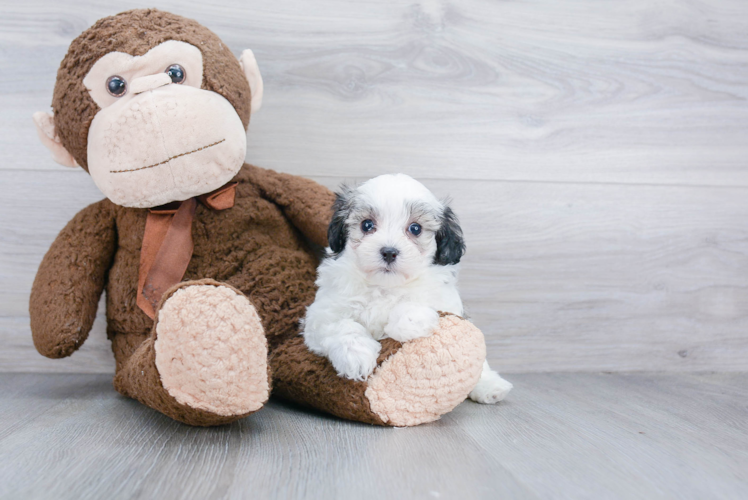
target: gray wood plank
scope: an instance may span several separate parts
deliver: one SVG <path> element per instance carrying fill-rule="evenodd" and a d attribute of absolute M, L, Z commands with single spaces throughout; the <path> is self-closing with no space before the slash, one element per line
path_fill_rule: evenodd
<path fill-rule="evenodd" d="M 4 451 L 0 460 L 0 497 L 42 498 L 51 495 L 60 498 L 216 498 L 315 498 L 390 497 L 429 498 L 432 490 L 452 497 L 460 492 L 476 499 L 497 493 L 513 497 L 523 496 L 524 488 L 488 460 L 481 450 L 464 446 L 460 430 L 431 426 L 408 433 L 337 420 L 327 416 L 307 414 L 278 403 L 234 425 L 213 429 L 190 428 L 172 421 L 134 402 L 115 395 L 107 376 L 1 375 L 0 383 L 32 387 L 31 399 L 45 387 L 58 403 L 34 419 L 25 420 L 8 435 L 0 437 L 0 446 Z M 443 457 L 438 468 L 418 466 L 429 460 L 431 452 Z M 430 449 L 422 447 L 424 438 L 434 442 Z M 1 415 L 3 428 L 12 417 Z M 85 389 L 71 390 L 74 385 L 88 385 Z M 15 406 L 14 399 L 2 403 Z M 61 389 L 65 398 L 55 394 Z M 455 476 L 446 477 L 445 469 Z"/>
<path fill-rule="evenodd" d="M 745 29 L 748 4 L 738 1 L 637 0 L 620 6 L 587 0 L 560 3 L 551 1 L 514 2 L 417 0 L 366 3 L 329 0 L 320 2 L 286 1 L 268 7 L 260 2 L 209 2 L 162 0 L 152 4 L 197 19 L 218 33 L 236 54 L 246 47 L 254 49 L 266 80 L 265 106 L 252 123 L 248 159 L 267 166 L 305 175 L 363 176 L 407 169 L 420 177 L 747 186 L 745 130 L 748 124 L 748 36 Z M 3 2 L 0 29 L 4 57 L 0 61 L 0 147 L 13 161 L 0 162 L 0 169 L 54 168 L 37 143 L 29 115 L 49 105 L 56 70 L 70 40 L 100 17 L 143 4 L 127 0 L 114 6 L 88 0 L 33 0 L 25 2 Z"/>
<path fill-rule="evenodd" d="M 466 402 L 436 423 L 408 429 L 387 429 L 346 422 L 275 401 L 257 413 L 233 425 L 210 429 L 192 428 L 177 423 L 113 392 L 108 375 L 0 374 L 0 497 L 5 498 L 427 498 L 680 498 L 743 498 L 748 484 L 748 374 L 514 374 L 511 379 L 516 388 L 505 402 L 491 407 Z"/>
<path fill-rule="evenodd" d="M 451 195 L 467 237 L 468 252 L 463 260 L 460 287 L 468 312 L 487 337 L 489 360 L 505 372 L 602 370 L 739 371 L 748 368 L 748 291 L 744 278 L 748 273 L 748 207 L 745 188 L 714 188 L 580 184 L 452 181 L 430 180 L 425 183 L 439 196 Z M 0 220 L 0 341 L 5 347 L 0 354 L 0 371 L 109 372 L 114 368 L 101 317 L 81 353 L 66 360 L 45 360 L 35 353 L 28 328 L 28 294 L 39 262 L 58 231 L 79 208 L 101 197 L 86 174 L 71 171 L 49 172 L 0 171 L 0 185 L 16 185 L 17 201 Z M 36 190 L 47 192 L 55 210 L 39 206 L 32 194 Z M 342 178 L 316 177 L 321 182 L 334 188 Z"/>
<path fill-rule="evenodd" d="M 745 403 L 748 392 L 745 374 L 676 375 L 648 374 L 608 375 L 550 374 L 513 376 L 516 380 L 514 397 L 504 409 L 500 423 L 489 413 L 481 413 L 479 422 L 472 421 L 465 428 L 470 435 L 517 477 L 533 478 L 530 490 L 541 498 L 744 498 L 748 478 L 748 422 Z M 491 446 L 499 438 L 503 446 Z M 446 419 L 459 418 L 459 415 L 446 415 Z"/>
<path fill-rule="evenodd" d="M 266 80 L 265 105 L 250 125 L 248 159 L 260 165 L 315 178 L 332 188 L 344 179 L 363 179 L 388 171 L 404 171 L 422 179 L 440 195 L 451 194 L 469 239 L 461 289 L 471 315 L 487 335 L 490 360 L 504 371 L 633 370 L 744 370 L 748 364 L 748 290 L 743 283 L 746 272 L 746 220 L 748 89 L 748 3 L 737 1 L 636 0 L 623 6 L 584 0 L 561 4 L 554 2 L 431 1 L 366 3 L 331 0 L 311 3 L 292 0 L 268 7 L 259 2 L 156 1 L 155 6 L 198 19 L 219 34 L 235 53 L 253 47 Z M 6 347 L 0 355 L 0 371 L 110 372 L 113 366 L 100 319 L 82 353 L 61 362 L 42 359 L 33 351 L 28 332 L 27 301 L 36 266 L 56 233 L 77 210 L 101 197 L 86 174 L 56 166 L 38 143 L 29 115 L 49 105 L 56 70 L 71 39 L 99 18 L 113 13 L 112 6 L 87 0 L 2 2 L 0 33 L 0 241 L 0 340 Z M 139 6 L 129 0 L 115 6 L 119 10 Z"/>

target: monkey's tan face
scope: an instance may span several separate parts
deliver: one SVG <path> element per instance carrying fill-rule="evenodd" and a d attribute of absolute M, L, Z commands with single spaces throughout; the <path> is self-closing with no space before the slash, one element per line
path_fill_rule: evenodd
<path fill-rule="evenodd" d="M 202 55 L 199 49 L 185 42 L 167 41 L 155 47 L 140 57 L 114 51 L 99 59 L 82 81 L 91 97 L 101 109 L 92 121 L 88 134 L 88 169 L 98 188 L 113 202 L 123 206 L 145 208 L 185 199 L 209 192 L 222 186 L 234 177 L 243 164 L 246 150 L 246 132 L 234 107 L 221 95 L 201 88 L 203 73 Z"/>

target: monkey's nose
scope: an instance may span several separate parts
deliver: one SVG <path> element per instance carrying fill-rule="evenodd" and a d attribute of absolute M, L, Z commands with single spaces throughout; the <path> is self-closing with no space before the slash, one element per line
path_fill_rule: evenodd
<path fill-rule="evenodd" d="M 130 84 L 130 89 L 133 94 L 139 94 L 172 83 L 171 77 L 165 73 L 156 74 L 135 78 Z"/>
<path fill-rule="evenodd" d="M 380 252 L 384 261 L 388 264 L 394 262 L 399 252 L 396 248 L 390 247 L 383 247 Z"/>

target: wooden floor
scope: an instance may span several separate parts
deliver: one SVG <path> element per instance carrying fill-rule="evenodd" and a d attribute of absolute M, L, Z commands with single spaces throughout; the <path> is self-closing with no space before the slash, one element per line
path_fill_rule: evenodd
<path fill-rule="evenodd" d="M 112 499 L 117 498 L 461 498 L 594 498 L 745 499 L 748 489 L 748 374 L 514 374 L 515 391 L 499 406 L 482 406 L 467 401 L 437 423 L 406 429 L 381 428 L 347 422 L 274 401 L 263 410 L 230 426 L 208 429 L 183 426 L 115 393 L 106 374 L 0 374 L 0 498 Z"/>

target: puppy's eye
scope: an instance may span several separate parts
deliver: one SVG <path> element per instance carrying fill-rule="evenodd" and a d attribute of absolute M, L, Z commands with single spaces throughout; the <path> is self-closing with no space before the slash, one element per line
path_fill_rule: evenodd
<path fill-rule="evenodd" d="M 363 233 L 367 233 L 371 232 L 374 228 L 374 223 L 371 219 L 367 219 L 361 222 L 361 229 Z"/>
<path fill-rule="evenodd" d="M 122 77 L 114 75 L 108 78 L 106 84 L 107 91 L 114 97 L 121 97 L 126 94 L 127 90 L 127 83 Z"/>
<path fill-rule="evenodd" d="M 165 72 L 169 75 L 173 83 L 180 84 L 184 82 L 186 77 L 186 73 L 184 69 L 178 64 L 173 64 L 167 68 Z"/>
<path fill-rule="evenodd" d="M 415 236 L 417 236 L 421 234 L 422 229 L 419 223 L 413 223 L 408 227 L 409 232 Z"/>

